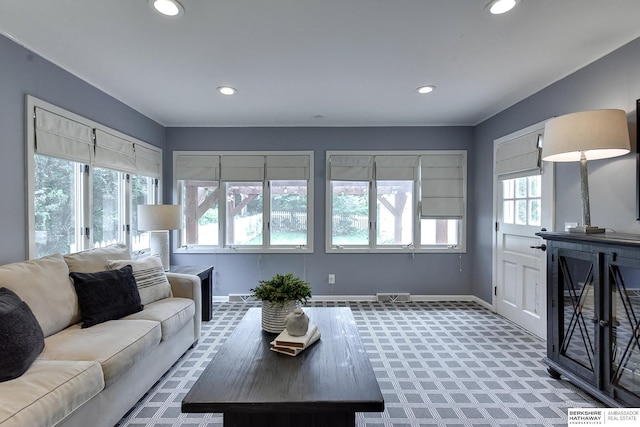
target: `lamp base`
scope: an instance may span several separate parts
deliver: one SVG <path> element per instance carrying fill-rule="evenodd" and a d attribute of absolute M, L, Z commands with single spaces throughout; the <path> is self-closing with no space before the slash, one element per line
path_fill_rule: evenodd
<path fill-rule="evenodd" d="M 605 233 L 605 228 L 601 228 L 596 226 L 579 226 L 575 227 L 569 228 L 569 232 L 573 233 L 590 234 L 594 234 Z"/>
<path fill-rule="evenodd" d="M 149 231 L 150 247 L 150 254 L 153 256 L 159 256 L 165 271 L 168 271 L 170 267 L 170 258 L 169 235 L 169 231 Z"/>

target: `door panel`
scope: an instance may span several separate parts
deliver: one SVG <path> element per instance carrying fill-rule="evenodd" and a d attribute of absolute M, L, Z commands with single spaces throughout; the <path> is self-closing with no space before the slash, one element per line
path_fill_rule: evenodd
<path fill-rule="evenodd" d="M 546 337 L 546 253 L 530 246 L 540 246 L 543 241 L 534 234 L 541 228 L 539 227 L 501 224 L 502 232 L 498 232 L 502 244 L 498 244 L 498 261 L 501 267 L 498 269 L 497 306 L 498 313 L 540 337 Z"/>
<path fill-rule="evenodd" d="M 540 271 L 536 268 L 524 267 L 524 281 L 523 304 L 523 310 L 528 314 L 536 317 L 536 322 L 540 318 L 539 314 L 540 310 L 540 302 L 538 298 L 539 292 L 539 275 L 545 273 Z"/>
<path fill-rule="evenodd" d="M 503 265 L 502 263 L 504 281 L 507 283 L 518 283 L 518 278 L 517 271 L 518 267 L 516 263 L 509 262 L 508 260 L 503 260 Z M 505 287 L 503 294 L 502 302 L 505 304 L 509 304 L 515 308 L 517 305 L 517 299 L 516 290 L 515 286 Z"/>

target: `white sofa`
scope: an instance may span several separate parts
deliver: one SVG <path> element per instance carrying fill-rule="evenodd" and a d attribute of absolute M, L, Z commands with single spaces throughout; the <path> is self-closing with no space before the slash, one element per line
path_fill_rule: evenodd
<path fill-rule="evenodd" d="M 54 426 L 101 427 L 113 427 L 119 420 L 199 338 L 201 322 L 201 294 L 200 280 L 197 276 L 166 273 L 171 288 L 170 295 L 145 305 L 143 310 L 116 320 L 111 320 L 86 328 L 81 327 L 81 315 L 73 282 L 69 277 L 70 271 L 93 272 L 105 270 L 108 260 L 129 260 L 129 251 L 122 244 L 64 256 L 58 254 L 34 260 L 0 266 L 0 286 L 11 290 L 27 303 L 44 333 L 44 349 L 25 373 L 16 379 L 0 382 L 0 427 L 49 427 Z"/>

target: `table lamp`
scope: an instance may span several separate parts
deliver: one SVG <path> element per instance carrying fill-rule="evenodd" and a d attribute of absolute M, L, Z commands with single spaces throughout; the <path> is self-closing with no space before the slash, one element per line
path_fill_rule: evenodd
<path fill-rule="evenodd" d="M 542 160 L 553 162 L 580 162 L 581 194 L 583 221 L 582 225 L 569 229 L 570 232 L 585 233 L 603 233 L 606 229 L 591 225 L 589 199 L 587 164 L 587 160 L 603 159 L 623 155 L 630 152 L 630 142 L 626 114 L 624 110 L 610 109 L 603 109 L 569 114 L 550 119 L 545 126 L 542 150 Z"/>
<path fill-rule="evenodd" d="M 165 271 L 169 270 L 170 260 L 169 230 L 180 229 L 182 222 L 180 205 L 138 205 L 138 231 L 149 231 L 149 236 L 151 255 L 159 256 Z"/>

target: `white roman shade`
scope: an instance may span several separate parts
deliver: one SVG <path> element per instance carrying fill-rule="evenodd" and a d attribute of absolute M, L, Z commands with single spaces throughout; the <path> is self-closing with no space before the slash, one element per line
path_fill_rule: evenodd
<path fill-rule="evenodd" d="M 220 156 L 216 155 L 176 155 L 176 168 L 174 172 L 174 178 L 178 180 L 218 181 L 220 178 Z"/>
<path fill-rule="evenodd" d="M 160 178 L 161 176 L 162 155 L 161 151 L 148 148 L 139 144 L 134 144 L 135 152 L 135 157 L 137 170 L 137 174 L 154 178 Z"/>
<path fill-rule="evenodd" d="M 433 219 L 460 219 L 464 217 L 464 186 L 465 160 L 463 154 L 442 154 L 424 155 L 420 157 L 421 165 L 421 217 Z"/>
<path fill-rule="evenodd" d="M 332 155 L 329 159 L 329 175 L 331 180 L 344 181 L 369 181 L 373 179 L 373 156 L 363 155 Z"/>
<path fill-rule="evenodd" d="M 310 156 L 306 155 L 268 155 L 266 158 L 266 163 L 267 167 L 266 172 L 266 180 L 309 180 L 310 176 Z"/>
<path fill-rule="evenodd" d="M 418 169 L 419 157 L 415 156 L 394 155 L 392 156 L 375 156 L 375 172 L 376 180 L 413 180 L 417 179 L 417 173 Z"/>
<path fill-rule="evenodd" d="M 495 162 L 494 174 L 499 175 L 508 174 L 535 170 L 539 171 L 541 167 L 541 158 L 540 153 L 539 140 L 542 136 L 542 132 L 534 132 L 503 143 L 496 147 Z"/>
<path fill-rule="evenodd" d="M 265 175 L 265 157 L 256 155 L 226 155 L 221 157 L 221 179 L 225 181 L 264 181 Z"/>
<path fill-rule="evenodd" d="M 95 144 L 95 153 L 94 166 L 127 172 L 136 172 L 137 169 L 134 146 L 133 142 L 126 140 L 96 129 L 95 134 L 96 139 Z"/>
<path fill-rule="evenodd" d="M 35 152 L 40 154 L 88 164 L 91 162 L 93 149 L 92 129 L 90 127 L 40 108 L 35 106 Z"/>

